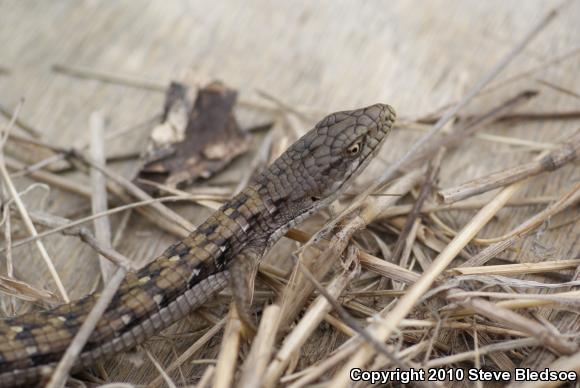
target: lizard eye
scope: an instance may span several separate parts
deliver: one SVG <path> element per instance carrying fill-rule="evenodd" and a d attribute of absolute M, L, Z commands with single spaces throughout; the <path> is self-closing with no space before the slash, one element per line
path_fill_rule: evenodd
<path fill-rule="evenodd" d="M 359 153 L 360 153 L 362 147 L 360 141 L 352 144 L 348 147 L 346 149 L 346 154 L 349 156 L 355 156 Z"/>

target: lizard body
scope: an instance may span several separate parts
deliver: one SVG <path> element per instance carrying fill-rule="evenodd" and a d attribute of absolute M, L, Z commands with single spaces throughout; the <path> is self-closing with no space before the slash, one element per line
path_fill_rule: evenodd
<path fill-rule="evenodd" d="M 132 348 L 185 316 L 229 284 L 233 287 L 238 310 L 247 306 L 251 272 L 267 250 L 293 226 L 335 199 L 348 182 L 362 170 L 377 152 L 390 130 L 395 119 L 395 112 L 389 105 L 376 104 L 365 108 L 335 113 L 326 117 L 294 144 L 247 187 L 213 214 L 185 239 L 170 246 L 159 257 L 137 272 L 128 274 L 100 320 L 77 361 L 76 368 L 86 367 L 103 358 Z M 49 376 L 97 299 L 97 295 L 89 295 L 74 302 L 48 310 L 0 320 L 0 388 L 35 384 Z"/>

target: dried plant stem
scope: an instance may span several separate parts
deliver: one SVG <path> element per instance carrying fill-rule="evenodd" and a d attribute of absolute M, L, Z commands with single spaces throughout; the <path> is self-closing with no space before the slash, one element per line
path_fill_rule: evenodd
<path fill-rule="evenodd" d="M 71 220 L 39 212 L 31 212 L 30 215 L 35 223 L 53 228 L 66 227 L 66 229 L 61 230 L 64 235 L 70 235 L 79 237 L 84 242 L 106 259 L 115 264 L 126 268 L 131 271 L 139 269 L 135 265 L 133 261 L 129 260 L 123 255 L 120 254 L 109 245 L 101 243 L 92 235 L 88 229 L 80 227 L 70 227 Z"/>
<path fill-rule="evenodd" d="M 580 375 L 580 351 L 572 355 L 561 357 L 556 360 L 546 367 L 551 371 L 567 371 L 565 372 L 575 371 Z M 527 388 L 552 387 L 561 385 L 562 381 L 536 381 L 534 382 L 526 382 L 523 386 Z"/>
<path fill-rule="evenodd" d="M 177 387 L 166 372 L 164 371 L 162 367 L 159 363 L 148 350 L 145 349 L 145 353 L 153 365 L 163 378 L 165 383 L 166 383 L 169 388 L 177 388 Z"/>
<path fill-rule="evenodd" d="M 487 301 L 480 298 L 472 298 L 468 297 L 458 302 L 463 306 L 470 309 L 483 316 L 517 330 L 525 332 L 532 338 L 559 354 L 569 355 L 575 352 L 578 347 L 576 345 L 555 333 L 541 324 L 505 308 L 501 307 L 496 304 Z M 449 296 L 455 296 L 452 291 Z"/>
<path fill-rule="evenodd" d="M 396 202 L 400 197 L 378 197 L 374 196 L 369 198 L 369 202 L 360 215 L 352 220 L 346 225 L 333 237 L 327 247 L 322 252 L 314 243 L 305 245 L 300 255 L 300 261 L 318 278 L 324 276 L 338 259 L 346 248 L 353 233 L 367 225 L 385 208 Z M 281 296 L 281 328 L 286 327 L 294 318 L 302 308 L 305 301 L 314 290 L 314 286 L 296 269 L 288 285 Z M 406 193 L 417 184 L 423 174 L 418 170 L 414 170 L 406 175 L 394 184 L 390 189 L 398 193 Z"/>
<path fill-rule="evenodd" d="M 37 231 L 28 214 L 28 212 L 18 193 L 6 168 L 4 156 L 4 144 L 17 118 L 21 104 L 20 104 L 13 115 L 10 123 L 2 135 L 0 146 L 0 174 L 7 188 L 9 193 L 16 205 L 22 219 L 32 238 L 38 235 Z M 69 298 L 65 288 L 44 245 L 40 240 L 36 240 L 35 244 L 50 273 L 64 302 L 69 303 Z"/>
<path fill-rule="evenodd" d="M 553 171 L 572 161 L 580 155 L 580 130 L 573 138 L 559 149 L 549 154 L 538 160 L 523 164 L 470 181 L 455 187 L 439 191 L 438 195 L 443 202 L 448 204 L 462 200 L 512 183 L 547 171 Z"/>
<path fill-rule="evenodd" d="M 435 140 L 423 148 L 412 157 L 408 164 L 413 165 L 424 160 L 434 154 L 438 150 L 443 147 L 450 149 L 456 147 L 468 138 L 487 125 L 493 122 L 503 115 L 512 111 L 535 97 L 538 93 L 535 91 L 526 90 L 517 94 L 480 115 L 464 122 L 460 125 L 450 134 Z"/>
<path fill-rule="evenodd" d="M 468 267 L 462 266 L 448 270 L 445 272 L 451 276 L 460 275 L 513 275 L 539 273 L 543 273 L 577 268 L 580 264 L 580 259 L 573 259 L 569 260 L 548 261 L 533 263 L 525 263 L 501 265 Z"/>
<path fill-rule="evenodd" d="M 159 217 L 159 212 L 154 209 L 137 206 L 136 211 L 152 223 L 161 229 L 182 239 L 188 236 L 189 232 L 179 225 L 164 217 Z M 129 204 L 133 203 L 135 198 L 126 192 L 122 186 L 111 180 L 107 180 L 107 190 L 124 203 Z M 89 170 L 87 166 L 75 158 L 71 158 L 71 162 L 75 168 L 88 174 Z"/>
<path fill-rule="evenodd" d="M 536 78 L 535 81 L 548 87 L 565 94 L 569 96 L 571 96 L 577 99 L 580 99 L 580 94 L 577 93 L 571 90 L 556 84 L 547 81 L 542 79 Z"/>
<path fill-rule="evenodd" d="M 133 75 L 121 75 L 117 73 L 112 73 L 79 66 L 73 66 L 62 64 L 52 64 L 52 70 L 56 72 L 61 73 L 80 78 L 89 79 L 95 79 L 103 82 L 123 85 L 131 87 L 135 87 L 156 92 L 166 93 L 167 85 L 136 77 Z"/>
<path fill-rule="evenodd" d="M 274 103 L 277 107 L 285 112 L 289 112 L 298 117 L 305 122 L 309 122 L 312 120 L 299 110 L 292 106 L 282 101 L 282 100 L 268 92 L 263 90 L 257 90 L 257 94 L 261 97 L 269 101 Z"/>
<path fill-rule="evenodd" d="M 250 166 L 244 171 L 243 175 L 235 189 L 233 194 L 237 194 L 243 190 L 247 186 L 255 172 L 262 166 L 267 165 L 268 159 L 277 125 L 279 125 L 279 120 L 272 129 L 270 129 L 262 141 L 254 157 L 251 162 Z"/>
<path fill-rule="evenodd" d="M 469 200 L 447 205 L 431 204 L 427 204 L 420 210 L 424 214 L 434 213 L 455 210 L 459 211 L 470 210 L 479 210 L 489 202 L 486 200 Z M 555 196 L 544 196 L 540 197 L 520 198 L 512 199 L 506 203 L 505 207 L 519 207 L 540 205 L 552 203 L 557 199 Z M 410 205 L 402 205 L 394 206 L 384 210 L 379 216 L 378 219 L 383 219 L 401 216 L 409 213 L 412 211 L 413 205 L 409 204 Z"/>
<path fill-rule="evenodd" d="M 523 347 L 533 346 L 540 342 L 534 338 L 524 338 L 520 339 L 510 340 L 495 344 L 480 347 L 476 350 L 464 352 L 448 356 L 430 360 L 425 364 L 425 368 L 435 368 L 445 366 L 470 360 L 476 356 L 479 357 L 494 352 L 511 350 Z"/>
<path fill-rule="evenodd" d="M 559 111 L 537 112 L 539 111 L 527 112 L 513 113 L 505 115 L 498 120 L 502 121 L 520 121 L 524 120 L 531 121 L 558 120 L 575 120 L 580 118 L 580 110 L 572 110 L 570 111 Z"/>
<path fill-rule="evenodd" d="M 171 373 L 195 354 L 223 328 L 226 322 L 226 319 L 222 319 L 213 326 L 203 335 L 197 340 L 185 351 L 174 361 L 165 369 L 165 373 L 170 374 Z M 163 381 L 163 376 L 159 376 L 156 378 L 147 385 L 151 388 L 155 388 L 159 386 Z"/>
<path fill-rule="evenodd" d="M 124 205 L 108 210 L 105 212 L 94 214 L 55 228 L 35 235 L 28 238 L 17 241 L 12 246 L 13 248 L 32 242 L 34 242 L 44 237 L 67 229 L 93 220 L 100 217 L 113 214 L 142 206 L 148 205 L 154 202 L 183 200 L 188 199 L 182 196 L 170 196 L 166 197 L 146 200 Z M 5 250 L 0 250 L 1 252 Z"/>
<path fill-rule="evenodd" d="M 53 187 L 85 197 L 90 198 L 92 194 L 90 188 L 89 188 L 64 177 L 45 171 L 40 170 L 29 172 L 27 175 L 37 180 L 48 184 Z M 6 165 L 13 170 L 22 170 L 26 168 L 26 165 L 6 156 Z"/>
<path fill-rule="evenodd" d="M 391 262 L 399 262 L 402 254 L 406 239 L 419 216 L 423 206 L 430 194 L 436 178 L 439 172 L 439 167 L 443 154 L 439 152 L 438 156 L 434 162 L 430 162 L 425 173 L 426 178 L 423 183 L 418 197 L 413 206 L 412 210 L 409 214 L 395 244 L 392 255 Z M 414 243 L 411 240 L 407 246 L 411 246 Z"/>
<path fill-rule="evenodd" d="M 420 298 L 431 286 L 436 279 L 456 256 L 505 204 L 509 198 L 515 194 L 523 184 L 523 181 L 511 185 L 503 190 L 487 205 L 478 212 L 475 216 L 457 235 L 434 260 L 430 268 L 423 273 L 421 277 L 406 293 L 389 313 L 389 320 L 379 325 L 371 325 L 371 332 L 378 340 L 383 341 L 389 338 L 392 333 L 396 330 L 399 324 L 412 309 Z M 350 369 L 364 365 L 373 356 L 373 349 L 366 344 L 353 355 L 349 361 L 335 376 L 333 380 L 333 386 L 346 387 Z"/>
<path fill-rule="evenodd" d="M 378 274 L 386 278 L 392 279 L 394 281 L 401 282 L 407 284 L 413 284 L 419 279 L 421 275 L 402 267 L 384 260 L 380 259 L 365 252 L 361 251 L 359 254 L 359 258 L 362 267 L 370 271 Z"/>
<path fill-rule="evenodd" d="M 90 118 L 90 146 L 91 158 L 104 165 L 106 163 L 104 150 L 105 148 L 103 136 L 104 136 L 104 117 L 98 112 L 94 112 Z M 91 189 L 92 187 L 91 205 L 93 214 L 106 212 L 108 208 L 106 181 L 105 177 L 102 172 L 92 167 L 90 171 Z M 111 248 L 111 227 L 108 216 L 93 219 L 93 223 L 95 230 L 95 236 L 97 240 L 107 247 Z M 103 282 L 106 284 L 115 271 L 114 264 L 99 255 L 99 261 Z"/>
<path fill-rule="evenodd" d="M 0 114 L 9 120 L 13 121 L 13 123 L 21 129 L 26 132 L 30 135 L 34 137 L 40 137 L 40 133 L 34 128 L 30 125 L 24 122 L 19 118 L 13 116 L 13 111 L 1 105 L 0 106 Z M 18 104 L 20 105 L 23 103 L 21 102 Z"/>
<path fill-rule="evenodd" d="M 6 273 L 9 278 L 11 278 L 14 276 L 14 272 L 12 250 L 12 233 L 11 226 L 10 205 L 7 193 L 6 193 L 4 185 L 0 189 L 0 201 L 2 204 L 1 208 L 2 212 L 2 216 L 4 227 L 4 234 L 6 249 Z"/>
<path fill-rule="evenodd" d="M 523 238 L 527 236 L 543 223 L 551 217 L 580 200 L 580 183 L 577 183 L 556 202 L 541 212 L 528 219 L 508 234 L 492 240 L 487 240 L 494 244 L 489 246 L 476 255 L 459 266 L 460 267 L 478 266 L 482 265 Z"/>
<path fill-rule="evenodd" d="M 473 138 L 490 142 L 510 145 L 527 148 L 532 151 L 537 150 L 541 151 L 558 149 L 559 145 L 551 142 L 544 142 L 534 141 L 526 139 L 500 135 L 483 132 L 479 132 L 474 134 Z M 397 122 L 397 127 L 412 130 L 425 132 L 429 130 L 430 126 L 426 124 L 422 124 L 421 122 L 401 122 Z"/>
<path fill-rule="evenodd" d="M 280 307 L 275 304 L 267 306 L 264 310 L 256 336 L 252 342 L 252 347 L 241 369 L 241 375 L 238 386 L 243 387 L 254 387 L 263 386 L 261 383 L 267 368 L 271 369 L 272 365 L 268 366 L 274 346 L 279 319 Z M 278 355 L 274 361 L 278 362 Z"/>
<path fill-rule="evenodd" d="M 544 70 L 554 65 L 559 65 L 565 61 L 572 59 L 580 53 L 580 47 L 576 47 L 568 51 L 563 54 L 554 56 L 551 59 L 529 69 L 518 73 L 513 76 L 508 77 L 504 79 L 500 79 L 494 83 L 485 88 L 482 94 L 486 94 L 494 91 L 500 88 L 519 80 L 524 79 L 539 71 Z"/>
<path fill-rule="evenodd" d="M 212 379 L 215 373 L 215 366 L 211 365 L 209 365 L 205 370 L 202 376 L 198 382 L 196 386 L 196 388 L 202 388 L 209 387 Z"/>
<path fill-rule="evenodd" d="M 51 164 L 65 161 L 65 155 L 61 154 L 55 154 L 30 165 L 28 165 L 24 168 L 12 174 L 12 178 L 18 178 L 29 174 L 36 171 L 39 171 L 45 168 L 48 168 Z"/>
<path fill-rule="evenodd" d="M 528 335 L 520 331 L 510 330 L 500 326 L 495 326 L 462 322 L 452 321 L 447 320 L 443 321 L 431 321 L 408 319 L 404 319 L 399 326 L 402 328 L 418 328 L 422 327 L 429 328 L 435 328 L 438 324 L 442 328 L 449 328 L 467 330 L 477 326 L 477 331 L 504 335 L 519 336 L 526 336 Z"/>
<path fill-rule="evenodd" d="M 292 355 L 300 349 L 332 308 L 332 306 L 326 298 L 321 295 L 311 304 L 303 317 L 290 333 L 286 336 L 280 349 L 270 364 L 264 378 L 263 387 L 274 387 L 289 363 Z M 344 271 L 339 276 L 335 277 L 326 289 L 329 295 L 335 299 L 340 295 L 352 279 L 356 273 L 355 271 Z"/>
<path fill-rule="evenodd" d="M 385 260 L 372 255 L 364 251 L 359 250 L 357 257 L 362 267 L 370 271 L 378 274 L 382 276 L 402 283 L 411 284 L 419 280 L 420 274 L 417 273 Z M 306 243 L 310 240 L 311 236 L 297 229 L 291 229 L 285 236 L 289 238 L 302 243 Z M 262 262 L 259 268 L 268 268 L 268 271 L 276 270 Z M 278 273 L 279 276 L 284 276 L 284 273 Z M 394 291 L 399 295 L 400 291 Z M 388 292 L 388 290 L 384 290 L 383 292 Z"/>
<path fill-rule="evenodd" d="M 454 293 L 449 298 L 459 299 L 472 297 L 475 296 L 480 296 L 490 298 L 505 299 L 522 301 L 543 301 L 567 303 L 576 304 L 580 304 L 580 300 L 577 299 L 580 294 L 580 291 L 571 291 L 559 293 L 545 294 L 533 294 L 529 293 L 523 294 L 476 291 L 464 292 L 460 292 Z M 499 304 L 495 304 L 500 306 Z"/>
<path fill-rule="evenodd" d="M 232 302 L 229 310 L 229 314 L 225 328 L 220 350 L 217 361 L 216 370 L 213 387 L 216 388 L 226 388 L 231 386 L 233 382 L 234 374 L 236 370 L 236 362 L 238 358 L 239 348 L 242 331 L 242 324 L 238 315 L 235 304 Z"/>
<path fill-rule="evenodd" d="M 130 194 L 136 198 L 142 200 L 148 200 L 153 198 L 129 180 L 90 158 L 76 154 L 76 156 L 82 161 L 88 165 L 99 170 L 115 183 L 119 185 Z M 197 228 L 187 220 L 160 203 L 152 202 L 152 206 L 161 216 L 183 228 L 186 233 L 189 233 Z"/>
<path fill-rule="evenodd" d="M 49 382 L 46 386 L 48 388 L 59 388 L 63 387 L 69 372 L 95 328 L 99 320 L 102 316 L 121 284 L 127 272 L 126 268 L 119 267 L 103 290 L 100 296 L 77 332 L 60 361 Z"/>

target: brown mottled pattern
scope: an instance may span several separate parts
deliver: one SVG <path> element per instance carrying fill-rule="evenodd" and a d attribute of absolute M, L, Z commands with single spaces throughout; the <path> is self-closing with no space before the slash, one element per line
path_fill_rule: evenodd
<path fill-rule="evenodd" d="M 87 366 L 99 359 L 131 348 L 185 316 L 232 281 L 243 275 L 229 267 L 239 257 L 249 257 L 259 260 L 267 249 L 291 227 L 335 199 L 347 182 L 364 168 L 378 150 L 391 128 L 395 118 L 394 110 L 388 105 L 376 104 L 362 109 L 334 113 L 325 118 L 294 144 L 250 185 L 206 220 L 198 229 L 185 239 L 171 246 L 153 262 L 136 273 L 128 274 L 86 345 L 77 363 L 77 367 Z M 0 320 L 0 387 L 32 385 L 50 374 L 97 299 L 98 295 L 88 295 L 80 300 L 48 310 Z"/>

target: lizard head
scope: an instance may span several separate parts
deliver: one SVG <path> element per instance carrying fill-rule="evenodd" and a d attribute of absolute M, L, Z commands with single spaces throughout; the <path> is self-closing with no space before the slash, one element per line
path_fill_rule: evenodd
<path fill-rule="evenodd" d="M 294 184 L 293 199 L 308 198 L 313 201 L 321 201 L 333 199 L 347 183 L 361 172 L 376 154 L 390 131 L 395 120 L 396 114 L 393 108 L 385 104 L 375 104 L 364 108 L 348 111 L 336 112 L 324 118 L 311 130 L 290 147 L 284 155 L 277 162 L 289 166 L 296 175 L 296 184 Z"/>

